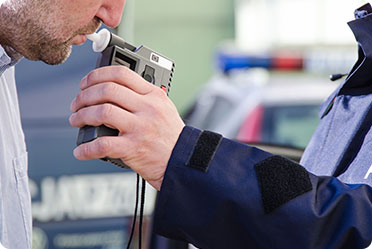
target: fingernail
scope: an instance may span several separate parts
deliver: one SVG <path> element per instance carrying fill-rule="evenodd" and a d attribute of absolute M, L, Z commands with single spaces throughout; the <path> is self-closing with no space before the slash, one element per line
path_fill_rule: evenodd
<path fill-rule="evenodd" d="M 75 102 L 76 98 L 74 98 L 71 103 L 70 108 L 70 110 L 71 112 L 75 112 Z"/>
<path fill-rule="evenodd" d="M 80 152 L 79 148 L 75 148 L 73 151 L 73 154 L 75 158 L 79 159 L 80 154 L 79 150 Z"/>
<path fill-rule="evenodd" d="M 87 76 L 86 76 L 81 80 L 80 87 L 82 90 L 86 88 L 87 84 Z"/>
<path fill-rule="evenodd" d="M 73 125 L 72 123 L 74 118 L 75 118 L 76 114 L 74 113 L 70 115 L 69 120 L 70 124 Z"/>

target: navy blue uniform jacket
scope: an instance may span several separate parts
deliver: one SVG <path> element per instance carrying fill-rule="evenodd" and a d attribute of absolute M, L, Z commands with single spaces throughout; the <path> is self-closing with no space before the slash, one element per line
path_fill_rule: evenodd
<path fill-rule="evenodd" d="M 372 15 L 366 15 L 372 9 L 367 5 L 358 12 L 362 17 L 348 23 L 358 42 L 359 58 L 343 83 L 324 104 L 320 113 L 322 117 L 321 123 L 306 150 L 300 165 L 286 159 L 222 137 L 214 133 L 202 131 L 189 127 L 184 128 L 170 158 L 156 207 L 155 218 L 155 232 L 171 238 L 187 241 L 202 249 L 229 249 L 250 248 L 279 249 L 333 249 L 337 248 L 352 249 L 365 248 L 370 245 L 372 238 L 372 107 Z"/>

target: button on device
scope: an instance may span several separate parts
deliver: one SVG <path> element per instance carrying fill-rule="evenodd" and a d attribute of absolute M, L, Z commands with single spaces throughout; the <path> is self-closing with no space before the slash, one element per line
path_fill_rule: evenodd
<path fill-rule="evenodd" d="M 166 86 L 162 85 L 161 84 L 161 89 L 165 92 L 167 93 L 167 89 Z"/>
<path fill-rule="evenodd" d="M 147 65 L 145 67 L 144 73 L 143 71 L 142 77 L 147 81 L 151 83 L 154 83 L 155 81 L 154 75 L 155 71 L 155 69 Z"/>

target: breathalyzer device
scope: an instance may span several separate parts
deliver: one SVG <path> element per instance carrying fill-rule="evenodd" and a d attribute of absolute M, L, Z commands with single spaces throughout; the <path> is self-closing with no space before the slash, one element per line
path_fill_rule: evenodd
<path fill-rule="evenodd" d="M 114 65 L 121 65 L 129 68 L 142 76 L 146 81 L 159 87 L 165 91 L 168 95 L 170 89 L 170 85 L 172 80 L 175 65 L 173 61 L 146 47 L 141 45 L 141 46 L 136 47 L 126 42 L 120 37 L 112 33 L 106 29 L 102 29 L 101 31 L 87 36 L 87 38 L 93 42 L 92 46 L 94 51 L 101 53 L 97 61 L 97 68 L 100 67 Z M 102 125 L 97 127 L 93 126 L 85 126 L 79 129 L 77 141 L 77 145 L 95 140 L 97 138 L 103 136 L 117 136 L 119 131 Z M 122 168 L 130 168 L 118 158 L 105 157 L 100 159 L 108 161 Z"/>

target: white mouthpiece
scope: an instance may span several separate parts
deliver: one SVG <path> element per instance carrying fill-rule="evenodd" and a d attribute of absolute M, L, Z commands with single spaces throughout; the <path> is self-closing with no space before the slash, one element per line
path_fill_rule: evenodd
<path fill-rule="evenodd" d="M 87 35 L 87 38 L 93 42 L 92 47 L 95 52 L 101 52 L 106 49 L 109 44 L 111 38 L 111 34 L 107 29 L 103 29 L 96 33 L 95 33 Z"/>

